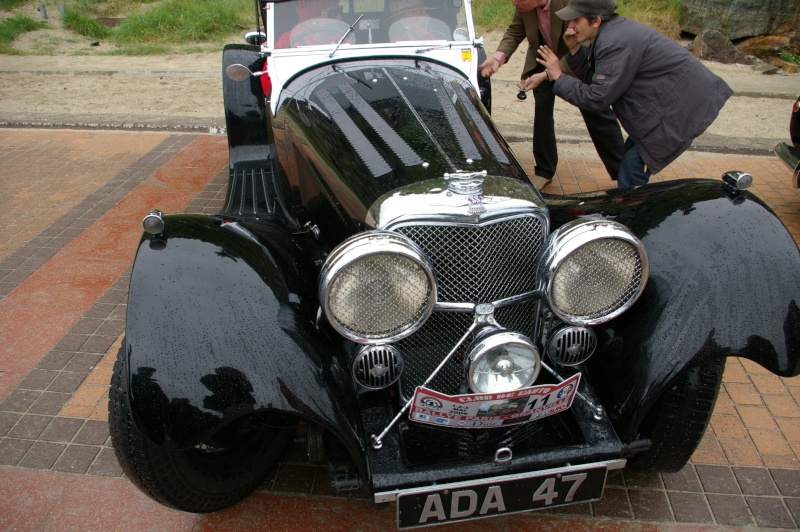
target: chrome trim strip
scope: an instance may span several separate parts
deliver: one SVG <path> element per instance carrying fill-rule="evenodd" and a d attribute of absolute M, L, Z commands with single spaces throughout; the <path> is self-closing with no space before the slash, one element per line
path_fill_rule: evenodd
<path fill-rule="evenodd" d="M 544 292 L 538 290 L 537 290 L 513 296 L 492 302 L 492 305 L 496 308 L 500 308 L 522 304 L 545 296 Z"/>
<path fill-rule="evenodd" d="M 626 458 L 599 462 L 536 471 L 492 477 L 481 478 L 472 480 L 433 485 L 431 486 L 375 493 L 374 500 L 375 504 L 395 502 L 400 495 L 424 493 L 430 491 L 439 491 L 444 489 L 455 490 L 489 483 L 518 480 L 558 474 L 570 473 L 600 467 L 606 467 L 607 471 L 615 470 L 624 468 L 627 462 Z"/>
<path fill-rule="evenodd" d="M 537 290 L 490 302 L 496 309 L 522 304 L 538 299 L 544 298 L 545 294 L 542 290 Z M 445 302 L 437 301 L 434 308 L 435 311 L 448 312 L 461 312 L 466 313 L 475 311 L 476 304 L 467 302 Z"/>
<path fill-rule="evenodd" d="M 471 313 L 475 311 L 476 304 L 472 303 L 464 303 L 442 302 L 437 301 L 434 307 L 434 311 L 447 312 L 454 312 Z"/>
<path fill-rule="evenodd" d="M 472 204 L 468 195 L 454 194 L 448 190 L 448 181 L 443 175 L 394 190 L 377 199 L 371 206 L 364 221 L 367 225 L 377 229 L 391 230 L 399 225 L 447 225 L 480 226 L 506 219 L 531 216 L 538 218 L 541 222 L 544 236 L 549 234 L 550 224 L 546 206 L 543 201 L 529 185 L 515 179 L 488 175 L 483 179 L 483 190 L 480 199 L 483 210 L 477 213 L 469 211 Z"/>
<path fill-rule="evenodd" d="M 413 216 L 409 215 L 397 220 L 390 225 L 382 229 L 393 232 L 402 227 L 421 226 L 427 226 L 432 227 L 436 226 L 449 227 L 480 228 L 496 223 L 510 221 L 525 218 L 538 218 L 542 223 L 544 238 L 542 249 L 546 243 L 547 235 L 545 229 L 549 224 L 549 220 L 539 212 L 529 212 L 505 213 L 498 213 L 491 215 L 470 215 L 469 218 L 481 218 L 478 220 L 464 220 L 459 216 L 444 214 L 438 216 L 432 215 L 425 217 Z"/>

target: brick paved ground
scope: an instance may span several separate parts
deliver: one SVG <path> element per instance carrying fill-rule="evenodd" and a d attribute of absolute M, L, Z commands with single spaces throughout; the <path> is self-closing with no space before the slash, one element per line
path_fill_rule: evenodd
<path fill-rule="evenodd" d="M 167 212 L 219 212 L 225 194 L 227 151 L 224 137 L 201 135 L 0 129 L 0 224 L 4 230 L 0 236 L 0 530 L 125 530 L 280 529 L 384 530 L 394 527 L 394 510 L 373 510 L 363 493 L 344 498 L 331 492 L 325 465 L 307 463 L 298 444 L 259 492 L 234 508 L 206 517 L 170 511 L 142 496 L 121 474 L 108 441 L 106 401 L 112 361 L 123 333 L 129 270 L 139 236 L 141 216 L 155 206 Z M 800 379 L 779 379 L 747 360 L 730 359 L 710 428 L 690 464 L 676 474 L 644 475 L 626 472 L 611 479 L 602 500 L 549 513 L 526 514 L 459 526 L 459 530 L 478 530 L 490 525 L 498 530 L 556 528 L 647 530 L 715 527 L 798 528 L 800 516 Z M 800 191 L 790 188 L 790 173 L 776 157 L 726 155 L 689 152 L 654 179 L 717 178 L 728 169 L 751 171 L 755 179 L 754 192 L 766 200 L 784 221 L 796 240 L 800 240 Z M 612 186 L 594 153 L 584 155 L 562 158 L 555 181 L 544 190 L 549 193 L 589 191 Z M 527 165 L 527 145 L 514 148 Z"/>

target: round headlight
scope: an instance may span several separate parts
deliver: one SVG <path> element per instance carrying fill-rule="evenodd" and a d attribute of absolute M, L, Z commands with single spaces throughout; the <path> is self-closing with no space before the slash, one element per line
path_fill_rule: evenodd
<path fill-rule="evenodd" d="M 374 231 L 360 234 L 346 241 L 336 248 L 327 259 L 321 272 L 319 294 L 321 304 L 330 323 L 339 333 L 356 342 L 367 344 L 399 340 L 413 333 L 424 323 L 432 311 L 436 301 L 436 286 L 432 267 L 417 246 L 402 235 L 383 231 Z"/>
<path fill-rule="evenodd" d="M 537 349 L 528 338 L 521 334 L 503 330 L 499 330 L 479 337 L 470 349 L 467 359 L 469 364 L 467 372 L 469 388 L 476 393 L 499 393 L 517 390 L 531 385 L 537 377 L 541 367 L 541 358 Z"/>
<path fill-rule="evenodd" d="M 649 272 L 649 265 L 646 253 L 640 241 L 624 226 L 616 222 L 579 220 L 565 225 L 550 236 L 541 266 L 540 273 L 552 311 L 561 319 L 569 323 L 579 325 L 591 325 L 608 321 L 625 311 L 638 299 L 645 287 Z"/>

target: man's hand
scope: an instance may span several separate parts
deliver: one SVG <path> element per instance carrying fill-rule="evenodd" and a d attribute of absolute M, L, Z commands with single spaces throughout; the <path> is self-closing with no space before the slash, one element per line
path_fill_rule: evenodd
<path fill-rule="evenodd" d="M 490 77 L 499 70 L 500 66 L 501 66 L 499 60 L 493 57 L 489 57 L 483 62 L 478 67 L 480 71 L 482 76 L 487 78 Z"/>
<path fill-rule="evenodd" d="M 548 78 L 547 71 L 536 73 L 518 82 L 517 86 L 520 90 L 525 91 L 532 90 L 539 86 L 540 84 Z"/>
<path fill-rule="evenodd" d="M 555 81 L 562 73 L 557 55 L 546 45 L 541 45 L 538 50 L 538 52 L 541 57 L 536 59 L 538 63 L 542 64 L 546 70 L 547 78 L 553 81 Z"/>
<path fill-rule="evenodd" d="M 567 28 L 563 35 L 563 40 L 572 55 L 578 52 L 580 45 L 577 40 L 575 32 L 573 28 Z"/>

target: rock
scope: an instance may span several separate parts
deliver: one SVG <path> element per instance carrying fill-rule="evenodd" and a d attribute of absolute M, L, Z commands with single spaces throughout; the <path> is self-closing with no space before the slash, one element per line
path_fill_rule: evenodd
<path fill-rule="evenodd" d="M 689 49 L 697 58 L 729 64 L 737 63 L 740 64 L 754 64 L 755 61 L 739 49 L 724 35 L 720 31 L 714 30 L 704 30 L 695 38 Z"/>
<path fill-rule="evenodd" d="M 800 67 L 797 63 L 793 63 L 787 62 L 784 61 L 784 63 L 782 67 L 782 70 L 787 73 L 793 74 L 800 73 Z"/>
<path fill-rule="evenodd" d="M 779 56 L 784 52 L 791 55 L 800 56 L 800 43 L 798 43 L 796 35 L 794 32 L 785 34 L 762 36 L 743 40 L 737 44 L 738 48 L 747 55 L 765 61 L 787 73 L 797 73 L 800 69 L 800 65 L 780 58 Z"/>
<path fill-rule="evenodd" d="M 787 73 L 796 73 L 800 72 L 800 64 L 790 62 L 783 60 L 779 58 L 773 58 L 770 62 L 771 65 L 780 69 Z"/>
<path fill-rule="evenodd" d="M 792 44 L 793 33 L 785 33 L 787 34 L 769 35 L 761 36 L 745 39 L 737 43 L 737 48 L 747 55 L 753 56 L 767 61 L 784 51 L 790 51 L 794 48 Z"/>
<path fill-rule="evenodd" d="M 765 75 L 774 75 L 776 74 L 781 70 L 777 67 L 773 66 L 768 63 L 760 63 L 752 67 L 753 71 L 759 72 Z"/>
<path fill-rule="evenodd" d="M 707 29 L 719 30 L 731 40 L 747 37 L 787 32 L 797 29 L 800 24 L 800 0 L 683 0 L 681 14 L 681 30 L 696 35 Z"/>

